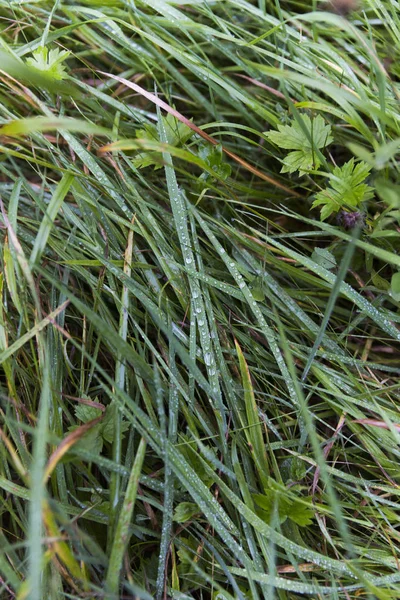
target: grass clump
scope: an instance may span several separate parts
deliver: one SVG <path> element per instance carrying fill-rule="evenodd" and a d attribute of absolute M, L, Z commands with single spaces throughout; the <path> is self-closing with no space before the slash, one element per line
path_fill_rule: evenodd
<path fill-rule="evenodd" d="M 2 257 L 0 318 L 1 396 L 1 597 L 34 600 L 72 598 L 210 599 L 397 598 L 400 579 L 398 567 L 399 475 L 399 215 L 399 71 L 400 27 L 396 2 L 369 0 L 362 4 L 227 0 L 223 2 L 116 2 L 2 4 L 0 171 Z"/>

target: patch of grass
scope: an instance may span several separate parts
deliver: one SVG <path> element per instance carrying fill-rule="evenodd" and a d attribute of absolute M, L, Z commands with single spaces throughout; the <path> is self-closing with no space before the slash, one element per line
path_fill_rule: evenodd
<path fill-rule="evenodd" d="M 400 24 L 396 2 L 369 0 L 358 6 L 268 0 L 91 2 L 78 3 L 1 3 L 0 174 L 2 256 L 0 319 L 1 520 L 0 597 L 32 600 L 74 598 L 208 599 L 397 598 L 399 586 L 399 321 L 400 179 L 399 174 Z"/>

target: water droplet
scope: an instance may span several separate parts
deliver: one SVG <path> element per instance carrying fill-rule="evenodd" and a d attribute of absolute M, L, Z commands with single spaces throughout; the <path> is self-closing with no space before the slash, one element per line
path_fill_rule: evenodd
<path fill-rule="evenodd" d="M 213 360 L 213 358 L 212 353 L 208 352 L 204 354 L 204 361 L 207 366 L 210 366 L 212 364 Z M 211 370 L 210 373 L 211 375 Z"/>
<path fill-rule="evenodd" d="M 186 264 L 190 264 L 192 262 L 192 258 L 188 257 L 185 259 Z"/>

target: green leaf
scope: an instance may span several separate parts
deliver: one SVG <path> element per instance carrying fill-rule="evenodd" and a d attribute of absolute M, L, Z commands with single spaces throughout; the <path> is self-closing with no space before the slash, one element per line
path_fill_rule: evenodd
<path fill-rule="evenodd" d="M 306 506 L 303 501 L 294 501 L 289 508 L 287 516 L 298 525 L 302 527 L 307 526 L 311 524 L 314 516 L 314 512 L 311 506 L 311 498 L 307 499 L 307 501 L 310 505 L 310 507 Z"/>
<path fill-rule="evenodd" d="M 290 482 L 296 482 L 300 481 L 305 477 L 307 470 L 306 465 L 304 461 L 297 457 L 292 457 L 285 460 L 281 465 L 281 475 L 285 483 Z"/>
<path fill-rule="evenodd" d="M 60 80 L 65 79 L 67 75 L 65 67 L 62 63 L 68 58 L 71 53 L 67 51 L 61 51 L 57 48 L 49 51 L 48 47 L 40 47 L 32 53 L 32 57 L 26 59 L 26 64 L 36 70 L 41 72 L 53 80 Z"/>
<path fill-rule="evenodd" d="M 374 182 L 377 193 L 383 202 L 384 201 L 390 208 L 400 208 L 400 186 L 393 183 L 393 182 L 383 179 L 379 179 Z"/>
<path fill-rule="evenodd" d="M 102 423 L 101 434 L 104 440 L 111 444 L 114 440 L 114 433 L 115 411 L 115 407 L 111 406 L 107 406 L 105 413 L 105 416 Z M 124 436 L 123 433 L 129 429 L 130 425 L 128 421 L 121 420 L 120 428 L 122 440 Z"/>
<path fill-rule="evenodd" d="M 190 520 L 192 517 L 200 512 L 197 504 L 189 502 L 183 502 L 178 504 L 174 512 L 174 516 L 173 520 L 179 523 L 184 523 Z"/>
<path fill-rule="evenodd" d="M 347 207 L 353 210 L 359 207 L 363 202 L 372 198 L 374 193 L 373 188 L 366 184 L 364 182 L 370 172 L 370 166 L 363 162 L 356 164 L 353 158 L 341 167 L 335 167 L 330 177 L 330 187 L 318 193 L 312 207 L 322 206 L 321 215 L 321 220 L 324 220 L 333 213 L 337 212 L 343 208 Z"/>
<path fill-rule="evenodd" d="M 78 404 L 75 409 L 75 414 L 77 418 L 84 423 L 86 423 L 97 418 L 101 415 L 103 411 L 99 408 L 92 406 L 84 404 Z"/>
<path fill-rule="evenodd" d="M 99 504 L 96 504 L 96 510 L 101 512 L 105 514 L 105 515 L 109 515 L 110 513 L 110 508 L 111 506 L 109 501 L 104 501 Z"/>
<path fill-rule="evenodd" d="M 292 173 L 298 170 L 300 175 L 303 175 L 308 172 L 319 167 L 320 163 L 319 159 L 316 156 L 309 152 L 298 151 L 294 151 L 289 153 L 285 159 L 283 159 L 283 166 L 281 170 L 282 173 Z"/>
<path fill-rule="evenodd" d="M 172 115 L 169 112 L 166 117 L 162 117 L 163 123 L 166 133 L 167 143 L 174 147 L 182 147 L 194 133 L 188 126 L 177 119 Z M 149 166 L 153 166 L 157 169 L 162 167 L 162 160 L 160 154 L 156 152 L 142 152 L 137 155 L 133 161 L 133 165 L 137 168 L 145 168 Z M 143 129 L 136 131 L 136 138 L 145 141 L 159 141 L 158 131 L 156 126 L 152 124 L 146 124 Z"/>
<path fill-rule="evenodd" d="M 280 523 L 282 523 L 288 518 L 300 526 L 306 526 L 312 523 L 314 513 L 311 504 L 311 498 L 303 498 L 300 500 L 290 498 L 287 490 L 270 489 L 266 490 L 264 494 L 257 494 L 253 495 L 253 499 L 259 508 L 257 511 L 258 516 L 268 523 L 271 521 L 274 511 L 277 509 Z M 294 488 L 290 489 L 293 493 Z"/>
<path fill-rule="evenodd" d="M 192 129 L 172 115 L 173 114 L 168 113 L 166 117 L 163 117 L 164 126 L 166 131 L 167 139 L 168 144 L 175 146 L 180 146 L 190 139 L 193 134 Z"/>
<path fill-rule="evenodd" d="M 103 448 L 103 439 L 101 433 L 101 422 L 93 427 L 88 431 L 74 444 L 73 449 L 84 450 L 92 453 L 96 455 L 100 455 Z M 69 428 L 70 433 L 78 428 L 74 426 Z"/>
<path fill-rule="evenodd" d="M 292 481 L 298 481 L 302 480 L 305 476 L 307 472 L 307 467 L 304 461 L 297 457 L 293 457 L 291 460 L 290 473 Z"/>
<path fill-rule="evenodd" d="M 103 445 L 103 439 L 109 443 L 112 443 L 114 439 L 114 431 L 115 407 L 111 406 L 108 406 L 105 411 L 103 420 L 95 428 L 102 439 L 101 442 L 101 448 Z M 84 404 L 79 404 L 75 409 L 75 414 L 77 418 L 84 423 L 86 423 L 102 415 L 104 411 L 97 407 Z M 122 420 L 121 423 L 121 433 L 123 438 L 123 433 L 129 429 L 129 422 Z M 88 434 L 85 435 L 83 439 L 85 439 Z M 97 403 L 97 397 L 95 401 Z"/>
<path fill-rule="evenodd" d="M 181 545 L 177 551 L 177 554 L 180 560 L 180 563 L 183 564 L 191 565 L 192 558 L 197 555 L 197 549 L 198 545 L 193 537 L 190 538 L 182 537 L 180 539 Z"/>
<path fill-rule="evenodd" d="M 277 509 L 280 523 L 283 523 L 287 518 L 291 503 L 284 495 L 275 490 L 266 490 L 264 494 L 257 494 L 253 495 L 253 499 L 258 507 L 261 509 L 256 511 L 259 517 L 269 524 L 273 516 L 275 510 Z"/>
<path fill-rule="evenodd" d="M 389 282 L 384 278 L 379 275 L 376 271 L 372 271 L 371 276 L 371 280 L 374 286 L 380 290 L 387 291 L 389 290 L 391 286 Z"/>
<path fill-rule="evenodd" d="M 204 160 L 204 161 L 216 175 L 220 179 L 224 180 L 231 175 L 231 168 L 229 164 L 224 161 L 224 157 L 222 147 L 220 144 L 214 146 L 209 143 L 201 142 L 199 145 L 199 157 Z M 207 182 L 213 179 L 212 175 L 207 172 L 203 172 L 198 181 L 202 184 Z"/>
<path fill-rule="evenodd" d="M 327 250 L 323 248 L 316 247 L 313 252 L 311 258 L 318 264 L 324 268 L 328 269 L 332 269 L 337 265 L 336 260 L 333 254 Z"/>
<path fill-rule="evenodd" d="M 293 120 L 290 125 L 278 125 L 278 131 L 272 131 L 265 133 L 266 137 L 280 148 L 293 150 L 283 160 L 283 166 L 280 172 L 284 172 L 292 173 L 298 170 L 301 176 L 312 170 L 318 169 L 321 163 L 320 159 L 316 150 L 320 150 L 326 147 L 333 141 L 330 125 L 325 123 L 324 119 L 319 115 L 313 119 L 306 115 L 302 115 L 303 128 L 297 120 Z"/>
<path fill-rule="evenodd" d="M 391 281 L 391 292 L 392 296 L 396 301 L 400 301 L 400 272 L 396 272 L 398 273 L 393 274 Z"/>
<path fill-rule="evenodd" d="M 251 284 L 249 287 L 253 296 L 255 300 L 259 302 L 263 302 L 265 299 L 265 294 L 264 287 L 261 285 L 257 285 Z"/>

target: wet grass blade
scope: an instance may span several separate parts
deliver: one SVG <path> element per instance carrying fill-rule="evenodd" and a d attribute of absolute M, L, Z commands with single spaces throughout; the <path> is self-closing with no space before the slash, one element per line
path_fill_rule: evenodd
<path fill-rule="evenodd" d="M 106 579 L 106 583 L 107 589 L 110 593 L 112 599 L 118 597 L 118 591 L 120 583 L 120 576 L 123 563 L 123 559 L 130 537 L 129 532 L 137 494 L 139 479 L 142 469 L 146 451 L 146 443 L 142 437 L 139 443 L 134 463 L 129 477 L 124 499 L 121 508 L 116 526 L 114 539 L 110 555 Z"/>

